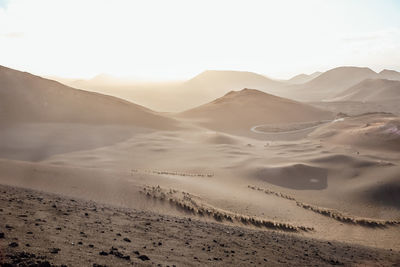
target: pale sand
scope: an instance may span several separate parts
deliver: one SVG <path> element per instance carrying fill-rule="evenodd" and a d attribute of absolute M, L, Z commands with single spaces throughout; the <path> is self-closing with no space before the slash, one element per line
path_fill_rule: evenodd
<path fill-rule="evenodd" d="M 297 132 L 300 122 L 307 125 L 314 121 L 334 119 L 335 114 L 297 102 L 252 90 L 233 92 L 211 103 L 183 114 L 165 116 L 127 102 L 54 84 L 48 92 L 38 85 L 33 86 L 38 94 L 50 100 L 23 105 L 20 98 L 9 93 L 9 99 L 17 99 L 18 106 L 9 105 L 1 125 L 0 140 L 0 184 L 37 190 L 64 196 L 58 201 L 75 212 L 71 223 L 63 222 L 74 240 L 71 228 L 77 233 L 95 231 L 97 225 L 81 223 L 79 219 L 89 200 L 98 205 L 115 206 L 117 217 L 123 207 L 129 213 L 156 219 L 163 217 L 183 222 L 184 226 L 175 224 L 158 224 L 154 231 L 138 228 L 141 238 L 138 243 L 144 246 L 146 238 L 155 238 L 164 233 L 180 249 L 186 245 L 178 243 L 189 235 L 184 228 L 195 233 L 196 248 L 208 248 L 209 240 L 224 231 L 253 233 L 249 239 L 223 237 L 224 244 L 229 242 L 244 254 L 226 264 L 249 265 L 251 261 L 264 264 L 264 257 L 275 265 L 286 254 L 283 264 L 314 262 L 323 265 L 337 262 L 348 264 L 380 262 L 384 265 L 395 263 L 400 252 L 400 243 L 396 237 L 400 234 L 400 196 L 399 117 L 389 114 L 377 113 L 341 118 L 301 133 Z M 13 210 L 32 212 L 33 219 L 42 214 L 51 229 L 56 226 L 53 213 L 39 203 L 22 200 L 24 194 L 36 194 L 5 188 L 6 197 L 2 198 L 2 209 L 6 211 L 1 227 L 10 222 L 17 231 L 9 237 L 7 231 L 6 242 L 12 242 L 12 237 L 24 240 L 25 224 L 31 225 L 29 217 L 19 217 Z M 24 248 L 27 252 L 41 253 L 37 246 L 52 241 L 64 251 L 75 252 L 67 263 L 74 265 L 81 255 L 86 255 L 86 263 L 93 259 L 86 248 L 80 252 L 65 244 L 66 237 L 59 238 L 50 231 L 50 235 L 36 233 L 39 241 L 33 248 Z M 184 253 L 175 255 L 169 260 L 165 258 L 171 251 L 154 249 L 149 254 L 155 263 L 196 264 L 193 250 L 189 247 Z M 120 232 L 133 230 L 135 221 L 127 215 L 120 221 L 113 221 L 114 208 L 110 208 L 110 214 L 96 213 L 102 227 L 115 227 Z M 278 123 L 282 129 L 297 129 L 284 133 L 256 133 L 251 131 L 252 126 L 273 123 L 272 128 Z M 220 259 L 225 251 L 212 251 L 200 255 L 198 264 L 207 264 L 209 258 L 217 264 L 225 264 Z M 113 240 L 109 234 L 104 240 L 92 232 L 91 242 L 97 242 L 97 248 L 110 252 Z M 279 249 L 272 244 L 278 232 L 287 232 Z M 55 265 L 68 261 L 62 251 L 59 257 L 48 257 Z M 296 240 L 296 253 L 287 255 L 289 240 Z M 72 197 L 84 201 L 76 206 L 70 206 L 65 199 Z M 118 247 L 122 254 L 135 257 L 130 247 Z M 42 194 L 47 204 L 58 197 Z M 115 255 L 98 263 L 114 264 Z M 84 107 L 87 101 L 94 110 L 87 113 Z M 335 243 L 334 249 L 327 249 L 328 243 Z M 24 87 L 17 87 L 19 93 L 24 94 Z M 65 112 L 73 107 L 74 116 Z M 56 97 L 57 93 L 65 94 L 63 99 Z M 20 197 L 22 202 L 14 201 L 15 197 Z M 38 81 L 30 76 L 33 85 Z M 315 245 L 320 252 L 314 254 Z M 349 251 L 341 250 L 350 245 Z M 100 256 L 96 250 L 95 260 Z M 136 263 L 136 258 L 129 263 Z"/>
<path fill-rule="evenodd" d="M 378 119 L 384 123 L 397 118 L 385 115 L 373 114 L 361 118 L 350 118 L 323 126 L 311 134 L 309 138 L 293 141 L 263 141 L 213 132 L 201 131 L 197 128 L 171 132 L 134 133 L 130 138 L 111 145 L 85 150 L 60 152 L 36 163 L 4 159 L 0 161 L 0 183 L 31 188 L 131 208 L 151 210 L 161 213 L 179 215 L 179 211 L 157 202 L 149 202 L 139 191 L 148 186 L 159 186 L 167 190 L 172 189 L 190 193 L 197 197 L 197 202 L 226 212 L 313 228 L 315 230 L 298 234 L 328 240 L 334 240 L 380 248 L 400 250 L 400 242 L 392 237 L 400 233 L 400 226 L 368 227 L 344 223 L 301 208 L 292 201 L 249 189 L 247 185 L 254 185 L 292 196 L 299 201 L 320 207 L 333 209 L 351 217 L 378 220 L 399 220 L 400 215 L 398 203 L 399 163 L 398 150 L 391 143 L 393 137 L 387 139 L 388 145 L 377 151 L 373 141 L 360 139 L 351 146 L 339 140 L 352 139 L 352 134 L 347 138 L 346 127 L 358 127 L 362 132 L 366 121 L 374 122 Z M 339 139 L 330 134 L 325 139 L 320 135 L 333 129 L 341 134 Z M 371 136 L 375 140 L 382 140 L 385 136 Z M 36 135 L 30 133 L 29 138 Z"/>

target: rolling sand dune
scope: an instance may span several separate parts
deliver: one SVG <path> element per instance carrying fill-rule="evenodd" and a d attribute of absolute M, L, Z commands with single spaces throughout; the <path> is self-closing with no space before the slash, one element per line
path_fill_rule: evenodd
<path fill-rule="evenodd" d="M 278 186 L 283 187 L 299 190 L 319 190 L 327 188 L 327 171 L 326 169 L 303 164 L 294 164 L 292 165 L 276 167 L 261 168 L 255 172 L 255 176 L 259 179 Z"/>
<path fill-rule="evenodd" d="M 332 101 L 350 101 L 371 102 L 394 101 L 400 101 L 400 81 L 387 80 L 379 79 L 372 79 L 374 80 L 367 79 L 352 87 L 342 92 L 333 98 Z"/>
<path fill-rule="evenodd" d="M 13 263 L 46 261 L 50 264 L 97 266 L 156 265 L 230 265 L 234 266 L 263 265 L 322 265 L 340 264 L 352 266 L 397 264 L 400 256 L 400 224 L 399 190 L 400 176 L 400 121 L 397 115 L 377 112 L 353 116 L 340 115 L 334 120 L 335 114 L 309 105 L 251 89 L 230 92 L 212 102 L 178 114 L 162 116 L 150 110 L 116 98 L 82 91 L 24 73 L 2 68 L 0 93 L 8 99 L 0 99 L 4 103 L 15 103 L 3 109 L 0 136 L 0 262 Z M 258 124 L 260 132 L 250 130 Z"/>
<path fill-rule="evenodd" d="M 301 103 L 271 95 L 254 89 L 244 89 L 240 91 L 232 91 L 221 97 L 209 103 L 193 109 L 184 112 L 179 114 L 180 117 L 195 119 L 199 120 L 201 125 L 214 130 L 230 132 L 236 132 L 246 130 L 256 125 L 272 123 L 286 123 L 323 120 L 332 118 L 333 114 Z"/>
<path fill-rule="evenodd" d="M 400 208 L 400 180 L 395 178 L 392 180 L 387 181 L 378 185 L 369 185 L 368 187 L 364 188 L 362 193 L 359 194 L 364 198 L 368 201 L 373 201 L 377 202 L 382 203 L 387 206 L 392 206 L 398 209 Z"/>
<path fill-rule="evenodd" d="M 400 116 L 400 105 L 398 105 L 398 100 L 391 100 L 376 102 L 369 102 L 347 101 L 343 101 L 321 102 L 313 102 L 307 103 L 318 108 L 328 110 L 335 113 L 343 113 L 354 116 L 370 112 L 383 112 L 395 114 Z"/>
<path fill-rule="evenodd" d="M 400 122 L 399 118 L 393 115 L 376 113 L 378 114 L 367 114 L 345 119 L 334 124 L 327 125 L 315 131 L 312 136 L 334 143 L 341 144 L 347 144 L 353 146 L 357 146 L 366 148 L 379 149 L 398 151 L 400 150 Z"/>

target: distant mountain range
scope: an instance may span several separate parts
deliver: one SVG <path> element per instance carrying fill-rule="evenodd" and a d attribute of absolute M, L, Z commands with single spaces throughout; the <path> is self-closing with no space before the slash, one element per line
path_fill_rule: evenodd
<path fill-rule="evenodd" d="M 351 101 L 370 102 L 393 101 L 398 100 L 400 105 L 400 81 L 393 80 L 379 79 L 366 79 L 359 83 L 342 92 L 332 99 L 332 101 Z"/>
<path fill-rule="evenodd" d="M 383 70 L 377 73 L 368 68 L 352 67 L 338 67 L 322 73 L 316 72 L 310 75 L 300 74 L 286 81 L 277 81 L 256 73 L 239 71 L 227 71 L 207 70 L 186 81 L 179 82 L 135 83 L 131 81 L 119 79 L 105 74 L 99 75 L 90 80 L 74 80 L 70 79 L 64 80 L 69 86 L 122 98 L 158 111 L 167 111 L 177 112 L 187 110 L 210 102 L 231 91 L 240 90 L 244 88 L 251 88 L 274 95 L 299 101 L 313 102 L 322 101 L 386 101 L 386 99 L 398 99 L 397 92 L 390 81 L 400 81 L 400 73 L 393 70 Z M 38 87 L 38 82 L 33 83 L 26 77 L 20 75 L 14 79 L 14 86 L 20 83 L 21 79 L 31 87 Z M 61 88 L 63 85 L 50 80 L 46 80 L 48 84 L 40 89 L 51 87 Z M 13 77 L 4 76 L 5 72 L 12 71 L 2 66 L 3 79 L 9 79 Z M 44 79 L 40 77 L 42 85 Z M 373 92 L 379 90 L 379 94 Z"/>
<path fill-rule="evenodd" d="M 385 70 L 379 73 L 377 73 L 368 68 L 352 67 L 338 67 L 325 72 L 321 74 L 317 77 L 303 84 L 292 85 L 286 86 L 274 91 L 278 95 L 301 101 L 324 101 L 336 98 L 335 97 L 351 87 L 356 85 L 365 80 L 378 79 L 387 79 L 400 80 L 400 72 Z"/>

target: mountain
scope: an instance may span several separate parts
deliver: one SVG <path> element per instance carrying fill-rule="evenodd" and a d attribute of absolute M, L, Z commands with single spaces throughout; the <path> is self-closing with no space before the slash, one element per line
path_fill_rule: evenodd
<path fill-rule="evenodd" d="M 321 101 L 332 97 L 354 85 L 366 79 L 371 79 L 378 78 L 378 74 L 370 69 L 369 68 L 351 67 L 338 67 L 325 72 L 319 76 L 312 80 L 293 89 L 297 92 L 293 92 L 296 97 L 294 99 L 298 100 L 309 101 Z"/>
<path fill-rule="evenodd" d="M 395 80 L 400 80 L 400 72 L 396 72 L 398 71 L 384 69 L 379 73 L 379 77 L 382 79 Z"/>
<path fill-rule="evenodd" d="M 332 113 L 315 108 L 308 105 L 262 92 L 258 90 L 250 89 L 245 89 L 238 91 L 232 91 L 217 99 L 211 102 L 179 114 L 179 116 L 186 118 L 195 119 L 199 121 L 201 125 L 214 130 L 225 131 L 229 132 L 249 130 L 252 126 L 270 123 L 280 123 L 303 122 L 315 121 L 332 118 Z"/>
<path fill-rule="evenodd" d="M 180 112 L 211 101 L 216 98 L 232 90 L 238 90 L 247 87 L 255 88 L 265 90 L 272 88 L 278 88 L 284 84 L 261 75 L 251 72 L 207 70 L 186 81 L 154 82 L 141 82 L 101 75 L 90 80 L 77 80 L 67 84 L 73 87 L 114 96 L 138 103 L 145 106 L 158 111 L 169 112 Z"/>
<path fill-rule="evenodd" d="M 309 75 L 305 74 L 300 74 L 295 76 L 288 80 L 286 81 L 289 82 L 291 84 L 302 84 L 308 82 L 322 74 L 322 72 L 315 72 Z"/>
<path fill-rule="evenodd" d="M 175 121 L 164 117 L 146 108 L 118 98 L 97 93 L 89 92 L 72 88 L 55 81 L 39 77 L 28 73 L 15 70 L 0 66 L 0 122 L 65 122 L 82 123 L 105 124 L 125 124 L 158 129 L 171 129 L 175 127 Z"/>
<path fill-rule="evenodd" d="M 367 79 L 348 89 L 337 95 L 332 101 L 351 101 L 372 102 L 389 101 L 400 100 L 400 81 L 381 79 Z"/>
<path fill-rule="evenodd" d="M 251 72 L 235 71 L 207 70 L 187 81 L 182 86 L 183 90 L 190 95 L 194 96 L 197 100 L 197 105 L 204 104 L 233 90 L 239 90 L 245 88 L 252 88 L 264 91 L 265 90 L 273 89 L 281 87 L 283 83 L 268 78 L 262 75 Z"/>
<path fill-rule="evenodd" d="M 185 86 L 190 89 L 191 88 L 205 88 L 212 91 L 236 90 L 241 89 L 247 87 L 251 88 L 264 89 L 264 88 L 281 86 L 282 84 L 279 82 L 268 78 L 262 75 L 251 72 L 239 71 L 208 70 L 203 72 L 191 79 L 185 82 Z"/>

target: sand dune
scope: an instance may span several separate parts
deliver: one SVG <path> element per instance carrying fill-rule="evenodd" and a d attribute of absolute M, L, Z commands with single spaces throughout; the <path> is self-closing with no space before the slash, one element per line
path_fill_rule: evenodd
<path fill-rule="evenodd" d="M 303 164 L 293 164 L 291 165 L 281 166 L 275 167 L 259 168 L 254 174 L 256 178 L 269 183 L 283 187 L 299 190 L 319 190 L 327 188 L 327 171 L 326 169 Z"/>
<path fill-rule="evenodd" d="M 377 185 L 370 185 L 363 189 L 363 190 L 360 194 L 362 198 L 363 198 L 367 201 L 371 201 L 378 202 L 387 206 L 392 206 L 400 210 L 400 179 L 391 179 L 393 180 L 386 181 Z"/>
<path fill-rule="evenodd" d="M 375 149 L 380 149 L 398 151 L 400 150 L 400 121 L 398 117 L 388 114 L 374 113 L 376 114 L 368 114 L 347 118 L 342 121 L 324 126 L 312 133 L 313 137 L 322 139 L 333 143 L 350 145 L 356 147 L 361 147 Z"/>
<path fill-rule="evenodd" d="M 393 101 L 400 100 L 400 81 L 387 80 L 383 79 L 367 79 L 355 85 L 335 96 L 331 101 L 351 101 L 370 102 Z"/>
<path fill-rule="evenodd" d="M 7 253 L 18 256 L 23 244 L 28 243 L 35 246 L 24 247 L 24 252 L 44 254 L 49 262 L 76 264 L 76 256 L 62 262 L 70 252 L 81 253 L 85 262 L 119 266 L 142 263 L 141 255 L 149 256 L 151 264 L 209 265 L 213 263 L 230 265 L 279 264 L 283 255 L 290 255 L 286 263 L 298 262 L 306 264 L 353 264 L 386 263 L 391 256 L 395 262 L 400 250 L 400 244 L 394 236 L 400 235 L 399 182 L 400 119 L 395 114 L 373 113 L 354 116 L 339 115 L 334 121 L 335 114 L 309 105 L 251 89 L 232 91 L 209 103 L 181 113 L 162 116 L 150 110 L 116 98 L 82 91 L 24 73 L 3 69 L 1 94 L 7 97 L 2 103 L 15 103 L 16 107 L 6 106 L 0 133 L 0 182 L 3 193 L 0 202 L 10 205 L 0 210 L 0 232 L 6 232 L 5 241 L 18 243 L 19 247 L 7 247 Z M 372 255 L 385 255 L 385 260 L 369 257 L 370 261 L 364 261 L 366 251 Z M 254 125 L 261 125 L 258 132 L 250 131 Z M 7 125 L 4 118 L 18 123 Z M 339 248 L 352 248 L 338 254 Z M 2 230 L 5 223 L 14 227 Z M 271 243 L 278 246 L 269 251 Z M 53 255 L 54 248 L 62 249 Z M 170 94 L 171 99 L 180 94 Z"/>
<path fill-rule="evenodd" d="M 180 113 L 179 116 L 185 118 L 198 119 L 200 124 L 208 128 L 215 130 L 231 132 L 244 131 L 248 131 L 252 126 L 271 123 L 284 123 L 297 122 L 314 121 L 332 118 L 333 114 L 301 103 L 275 96 L 253 89 L 244 89 L 240 91 L 232 91 L 225 95 L 209 103 L 193 109 Z"/>
<path fill-rule="evenodd" d="M 3 123 L 30 122 L 53 122 L 107 124 L 122 124 L 161 129 L 172 129 L 176 128 L 176 123 L 174 120 L 161 116 L 146 108 L 115 97 L 79 90 L 65 86 L 57 82 L 22 72 L 3 67 L 0 67 L 0 100 L 1 106 L 0 121 Z"/>

